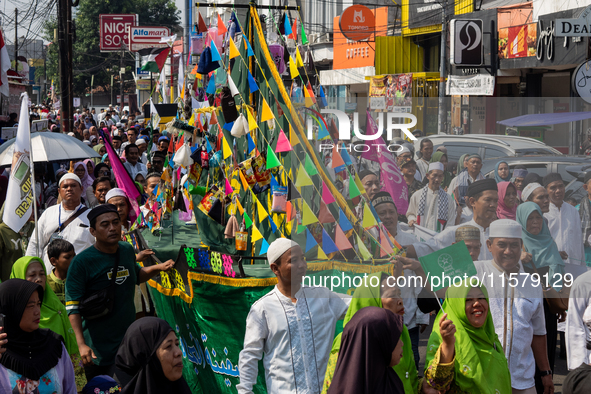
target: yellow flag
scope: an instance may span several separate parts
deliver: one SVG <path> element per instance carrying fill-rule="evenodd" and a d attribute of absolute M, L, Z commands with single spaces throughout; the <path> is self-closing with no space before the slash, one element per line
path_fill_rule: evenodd
<path fill-rule="evenodd" d="M 244 176 L 241 170 L 239 170 L 239 174 L 240 178 L 241 181 L 245 191 L 249 189 L 249 185 Z"/>
<path fill-rule="evenodd" d="M 222 147 L 224 160 L 231 156 L 232 156 L 232 151 L 225 137 L 223 137 L 223 145 Z"/>
<path fill-rule="evenodd" d="M 375 226 L 377 226 L 377 222 L 368 204 L 364 204 L 364 208 L 362 226 L 365 228 L 369 228 Z"/>
<path fill-rule="evenodd" d="M 260 223 L 266 218 L 268 217 L 268 214 L 264 207 L 256 196 L 252 192 L 253 197 L 256 201 L 257 205 L 257 207 L 259 222 Z"/>
<path fill-rule="evenodd" d="M 358 174 L 356 172 L 355 177 L 355 183 L 360 191 L 363 191 L 364 189 L 363 183 L 362 183 L 361 179 L 360 179 Z"/>
<path fill-rule="evenodd" d="M 274 118 L 274 116 L 270 107 L 264 97 L 263 98 L 263 105 L 261 117 L 261 122 L 264 122 Z"/>
<path fill-rule="evenodd" d="M 297 68 L 296 64 L 291 56 L 290 55 L 289 65 L 290 75 L 292 79 L 293 79 L 298 76 L 299 76 L 299 72 Z"/>
<path fill-rule="evenodd" d="M 306 171 L 301 162 L 300 165 L 298 173 L 296 177 L 296 181 L 295 186 L 300 187 L 313 185 L 313 183 L 310 177 Z"/>
<path fill-rule="evenodd" d="M 327 260 L 328 258 L 326 254 L 324 252 L 320 246 L 318 246 L 318 250 L 317 257 L 319 260 Z"/>
<path fill-rule="evenodd" d="M 310 94 L 307 88 L 303 88 L 305 100 L 305 107 L 310 107 L 314 105 L 314 102 L 310 95 Z"/>
<path fill-rule="evenodd" d="M 229 51 L 229 55 L 230 59 L 232 59 L 240 55 L 239 51 L 233 40 L 230 37 L 229 42 L 230 49 Z"/>
<path fill-rule="evenodd" d="M 255 225 L 253 223 L 252 228 L 252 242 L 255 242 L 263 238 L 263 236 Z"/>
<path fill-rule="evenodd" d="M 292 146 L 292 147 L 300 143 L 300 142 L 293 128 L 290 123 L 289 127 L 290 133 L 290 143 Z"/>
<path fill-rule="evenodd" d="M 363 242 L 362 241 L 358 234 L 357 237 L 357 244 L 359 252 L 361 256 L 364 260 L 372 260 L 372 257 L 370 253 Z"/>
<path fill-rule="evenodd" d="M 195 113 L 193 113 L 189 121 L 188 120 L 188 125 L 193 126 L 194 126 L 195 118 Z"/>
<path fill-rule="evenodd" d="M 304 67 L 304 64 L 298 48 L 296 48 L 296 65 L 298 68 L 303 67 Z"/>
<path fill-rule="evenodd" d="M 258 127 L 255 119 L 251 113 L 251 111 L 247 109 L 247 111 L 249 131 L 251 131 L 257 128 Z"/>
<path fill-rule="evenodd" d="M 244 215 L 244 210 L 241 204 L 238 200 L 236 200 L 237 206 L 238 209 L 241 215 Z"/>
<path fill-rule="evenodd" d="M 306 226 L 310 224 L 318 222 L 318 219 L 309 206 L 303 199 L 302 216 L 302 226 Z"/>

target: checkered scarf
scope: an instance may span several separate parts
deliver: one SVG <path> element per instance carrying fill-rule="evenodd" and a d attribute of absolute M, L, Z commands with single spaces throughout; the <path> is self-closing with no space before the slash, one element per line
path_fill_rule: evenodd
<path fill-rule="evenodd" d="M 591 204 L 587 195 L 585 195 L 580 203 L 580 207 L 579 212 L 581 223 L 581 227 L 584 237 L 584 245 L 588 247 L 590 246 L 588 240 L 588 238 L 591 233 Z"/>
<path fill-rule="evenodd" d="M 445 227 L 448 219 L 448 202 L 447 193 L 441 188 L 439 188 L 437 197 L 438 199 L 437 226 L 437 230 L 438 232 L 442 231 Z M 430 187 L 426 186 L 419 192 L 421 193 L 419 203 L 417 217 L 417 224 L 421 225 L 421 218 L 425 213 L 427 194 Z"/>

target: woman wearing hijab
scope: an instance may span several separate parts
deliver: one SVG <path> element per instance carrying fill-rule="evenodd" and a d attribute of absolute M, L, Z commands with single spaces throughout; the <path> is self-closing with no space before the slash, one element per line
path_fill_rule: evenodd
<path fill-rule="evenodd" d="M 516 214 L 518 206 L 517 189 L 513 183 L 504 181 L 497 184 L 498 190 L 498 200 L 497 211 L 496 211 L 498 219 L 507 219 L 516 220 Z"/>
<path fill-rule="evenodd" d="M 363 308 L 354 315 L 344 329 L 342 335 L 341 346 L 335 370 L 333 381 L 327 394 L 381 394 L 404 393 L 404 385 L 392 367 L 396 365 L 403 356 L 403 346 L 401 338 L 403 327 L 403 319 L 386 308 L 370 307 Z"/>
<path fill-rule="evenodd" d="M 441 162 L 446 169 L 448 163 L 448 159 L 447 154 L 441 151 L 436 151 L 432 156 L 429 163 Z M 446 170 L 444 173 L 444 177 L 441 186 L 446 191 L 451 182 L 452 178 L 453 178 L 451 174 Z M 422 183 L 428 184 L 428 180 L 427 180 L 426 175 Z"/>
<path fill-rule="evenodd" d="M 43 329 L 48 329 L 61 336 L 68 353 L 76 370 L 76 383 L 80 390 L 86 383 L 85 375 L 82 365 L 76 338 L 70 322 L 64 305 L 58 298 L 50 286 L 47 286 L 47 274 L 45 269 L 45 265 L 42 259 L 37 257 L 26 256 L 17 260 L 13 266 L 10 276 L 11 279 L 20 279 L 39 284 L 43 289 L 44 293 L 42 301 L 40 322 L 39 327 Z"/>
<path fill-rule="evenodd" d="M 17 279 L 11 279 L 0 284 L 0 313 L 5 314 L 5 324 L 4 331 L 7 335 L 6 352 L 0 357 L 0 393 L 44 393 L 77 394 L 73 368 L 65 346 L 62 341 L 62 337 L 51 330 L 39 328 L 44 292 L 42 286 L 25 280 Z"/>
<path fill-rule="evenodd" d="M 387 281 L 388 277 L 384 272 L 370 274 L 365 284 L 357 288 L 355 291 L 343 323 L 344 328 L 354 315 L 363 308 L 370 307 L 375 307 L 388 309 L 397 315 L 403 316 L 404 312 L 404 308 L 400 293 L 400 289 L 388 286 Z M 402 382 L 404 389 L 404 393 L 416 393 L 418 386 L 418 376 L 411 344 L 410 338 L 407 327 L 403 324 L 401 338 L 403 345 L 403 356 L 399 363 L 393 368 Z M 334 339 L 325 376 L 322 394 L 326 393 L 331 385 L 341 346 L 342 332 Z M 377 278 L 377 286 L 371 286 L 373 276 Z"/>
<path fill-rule="evenodd" d="M 494 176 L 497 183 L 504 182 L 510 182 L 511 180 L 511 175 L 509 167 L 507 162 L 505 161 L 501 161 L 496 164 L 494 172 Z"/>
<path fill-rule="evenodd" d="M 121 394 L 160 394 L 164 393 L 185 394 L 191 393 L 188 385 L 182 376 L 183 364 L 182 352 L 179 347 L 179 342 L 174 331 L 166 321 L 155 317 L 144 317 L 134 322 L 128 329 L 117 353 L 115 362 L 117 367 L 127 374 L 134 377 L 123 387 Z"/>
<path fill-rule="evenodd" d="M 82 161 L 74 163 L 74 173 L 78 176 L 82 183 L 83 190 L 87 190 L 88 186 L 92 186 L 93 180 L 89 175 L 86 163 Z"/>
<path fill-rule="evenodd" d="M 466 167 L 470 154 L 465 154 L 459 157 L 456 176 L 458 176 Z"/>
<path fill-rule="evenodd" d="M 425 372 L 421 392 L 427 387 L 431 387 L 442 392 L 450 393 L 491 394 L 512 394 L 511 379 L 507 361 L 495 330 L 492 317 L 489 311 L 488 294 L 485 287 L 471 287 L 469 278 L 463 282 L 461 287 L 451 286 L 447 289 L 445 301 L 435 320 L 432 333 L 428 341 Z M 455 325 L 455 333 L 449 327 Z M 451 355 L 448 350 L 451 342 Z"/>
<path fill-rule="evenodd" d="M 548 277 L 551 278 L 561 278 L 564 276 L 564 261 L 560 254 L 556 243 L 552 237 L 550 231 L 539 206 L 535 203 L 530 201 L 522 204 L 518 206 L 516 216 L 517 221 L 523 228 L 522 238 L 523 242 L 523 247 L 526 253 L 526 257 L 522 256 L 522 262 L 526 264 L 533 262 L 537 270 L 543 267 L 549 267 Z M 554 286 L 558 291 L 562 286 L 561 281 L 556 281 L 552 280 Z"/>
<path fill-rule="evenodd" d="M 99 143 L 93 147 L 93 150 L 97 152 L 101 157 L 101 158 L 96 158 L 92 159 L 96 165 L 102 162 L 101 161 L 101 160 L 102 156 L 106 154 L 106 148 L 104 144 L 105 143 Z"/>
<path fill-rule="evenodd" d="M 95 177 L 94 176 L 94 172 L 95 164 L 93 160 L 94 159 L 87 159 L 83 161 L 85 163 L 87 170 L 88 175 L 94 182 Z"/>

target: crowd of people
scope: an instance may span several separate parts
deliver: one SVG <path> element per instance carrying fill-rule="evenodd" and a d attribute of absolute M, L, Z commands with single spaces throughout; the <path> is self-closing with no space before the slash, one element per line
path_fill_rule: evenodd
<path fill-rule="evenodd" d="M 268 393 L 553 393 L 553 375 L 559 332 L 571 372 L 564 383 L 563 393 L 588 392 L 591 387 L 591 273 L 579 276 L 573 284 L 566 281 L 567 264 L 591 267 L 591 173 L 584 179 L 589 195 L 579 202 L 565 203 L 565 186 L 560 174 L 537 175 L 519 167 L 512 170 L 501 159 L 490 179 L 481 174 L 482 160 L 477 154 L 464 154 L 457 163 L 449 161 L 444 146 L 435 151 L 430 139 L 422 139 L 418 153 L 410 143 L 403 143 L 395 158 L 408 188 L 408 211 L 400 215 L 392 196 L 384 190 L 375 163 L 354 157 L 365 196 L 354 209 L 361 217 L 369 201 L 380 221 L 380 228 L 394 248 L 405 252 L 392 259 L 396 276 L 428 277 L 417 259 L 463 241 L 479 276 L 492 278 L 474 286 L 471 280 L 433 293 L 430 286 L 392 286 L 387 273 L 375 273 L 350 296 L 323 288 L 302 286 L 307 266 L 302 247 L 290 239 L 278 238 L 268 247 L 267 261 L 278 282 L 274 289 L 253 304 L 246 322 L 243 351 L 239 355 L 239 393 L 253 393 L 262 364 Z M 143 211 L 151 211 L 169 153 L 169 139 L 155 131 L 151 135 L 141 114 L 132 115 L 109 110 L 99 114 L 86 110 L 78 112 L 72 136 L 91 146 L 101 158 L 56 164 L 35 171 L 40 217 L 18 234 L 0 222 L 0 253 L 1 257 L 0 312 L 5 316 L 0 337 L 0 391 L 17 393 L 74 392 L 175 393 L 191 392 L 182 376 L 183 358 L 175 332 L 167 322 L 156 317 L 139 285 L 174 265 L 173 260 L 144 267 L 139 264 L 155 253 L 148 249 L 137 254 L 121 237 L 131 226 L 132 201 L 116 182 L 105 144 L 109 140 L 141 194 L 137 202 Z M 427 330 L 433 316 L 434 321 L 425 356 L 425 368 L 420 370 L 419 335 Z M 413 232 L 419 227 L 437 234 L 421 243 Z M 544 296 L 553 291 L 558 302 L 565 300 L 572 285 L 568 309 Z M 543 288 L 534 284 L 533 273 L 552 278 Z M 335 337 L 335 326 L 344 318 L 343 331 Z M 369 248 L 376 257 L 381 251 Z"/>

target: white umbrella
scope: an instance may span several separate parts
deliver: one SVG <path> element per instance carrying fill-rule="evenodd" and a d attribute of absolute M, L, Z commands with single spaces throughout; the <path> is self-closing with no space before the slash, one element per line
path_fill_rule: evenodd
<path fill-rule="evenodd" d="M 94 158 L 101 157 L 98 153 L 81 141 L 66 134 L 50 132 L 35 132 L 31 134 L 32 156 L 33 162 L 65 161 L 70 160 Z M 11 139 L 0 146 L 0 166 L 12 165 L 15 139 Z"/>

